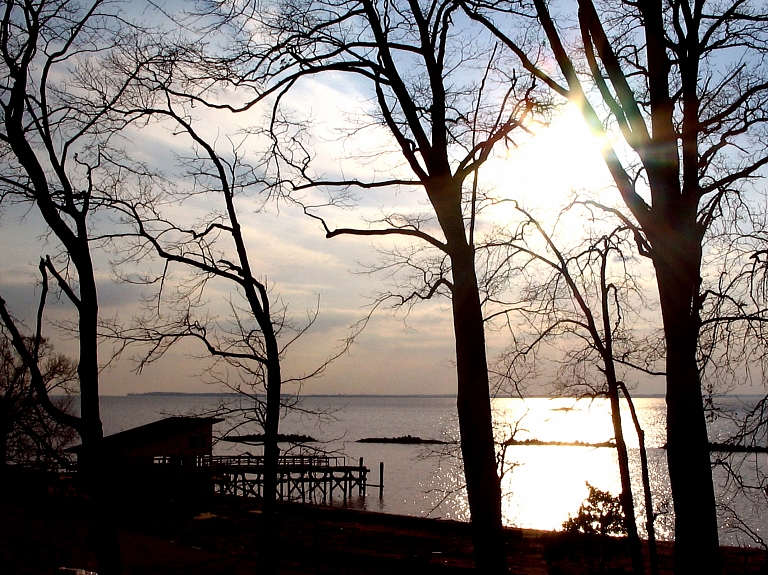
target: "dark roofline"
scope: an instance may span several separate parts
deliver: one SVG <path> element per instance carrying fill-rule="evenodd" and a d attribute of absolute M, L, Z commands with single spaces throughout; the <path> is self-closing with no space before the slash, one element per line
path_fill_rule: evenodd
<path fill-rule="evenodd" d="M 97 446 L 101 449 L 121 449 L 127 447 L 133 447 L 154 441 L 160 438 L 185 432 L 192 431 L 205 424 L 214 424 L 224 421 L 224 419 L 212 417 L 199 417 L 173 416 L 116 433 L 103 438 Z M 85 448 L 82 444 L 67 449 L 68 452 L 79 453 Z"/>

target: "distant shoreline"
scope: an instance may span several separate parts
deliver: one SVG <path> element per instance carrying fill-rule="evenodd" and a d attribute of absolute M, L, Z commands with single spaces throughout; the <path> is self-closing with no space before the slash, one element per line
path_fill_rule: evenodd
<path fill-rule="evenodd" d="M 432 398 L 455 399 L 456 394 L 303 394 L 299 397 L 308 398 Z M 129 393 L 125 395 L 101 396 L 104 397 L 237 397 L 242 395 L 237 393 L 213 392 L 160 392 Z M 531 395 L 526 395 L 521 399 L 588 399 L 569 396 Z M 643 399 L 648 398 L 663 399 L 665 394 L 634 394 L 632 399 Z M 722 397 L 764 397 L 760 394 L 748 395 L 728 395 Z M 520 399 L 520 396 L 499 396 L 492 399 Z"/>
<path fill-rule="evenodd" d="M 408 397 L 421 398 L 455 398 L 455 394 L 348 394 L 300 394 L 304 398 L 311 397 L 334 398 L 404 398 Z M 239 397 L 243 394 L 220 392 L 201 392 L 197 393 L 183 392 L 145 392 L 143 393 L 129 393 L 124 396 L 109 396 L 112 397 L 158 397 L 163 396 L 180 397 Z M 289 394 L 284 397 L 291 397 Z"/>
<path fill-rule="evenodd" d="M 301 394 L 301 398 L 429 398 L 456 399 L 456 394 Z M 237 393 L 213 392 L 174 392 L 157 391 L 153 392 L 131 393 L 124 395 L 104 395 L 101 397 L 237 397 L 242 395 Z M 522 397 L 516 396 L 499 396 L 493 399 L 589 399 L 570 396 L 527 395 Z M 719 397 L 724 398 L 742 398 L 746 399 L 755 398 L 762 398 L 766 394 L 728 394 Z M 632 399 L 665 399 L 665 394 L 634 394 Z"/>

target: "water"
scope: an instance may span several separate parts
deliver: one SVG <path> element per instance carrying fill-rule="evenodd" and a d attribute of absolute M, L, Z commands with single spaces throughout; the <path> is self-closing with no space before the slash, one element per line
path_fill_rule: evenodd
<path fill-rule="evenodd" d="M 378 483 L 378 462 L 385 461 L 384 494 L 380 500 L 376 489 L 371 489 L 367 498 L 352 500 L 352 506 L 390 513 L 467 520 L 469 516 L 458 450 L 452 445 L 357 444 L 362 437 L 394 437 L 408 435 L 451 442 L 459 438 L 454 398 L 437 397 L 304 397 L 301 412 L 289 412 L 281 423 L 281 432 L 307 434 L 319 440 L 321 449 L 341 453 L 355 463 L 361 456 L 372 471 L 368 481 Z M 615 494 L 621 490 L 615 449 L 577 446 L 509 446 L 504 454 L 503 515 L 506 525 L 538 529 L 559 529 L 569 515 L 575 515 L 588 492 L 586 483 Z M 614 438 L 607 400 L 578 400 L 563 398 L 494 399 L 495 434 L 500 441 L 514 435 L 517 440 L 533 438 L 545 441 L 600 443 Z M 110 434 L 159 419 L 162 415 L 200 413 L 232 399 L 214 396 L 133 396 L 102 398 L 105 433 Z M 738 493 L 732 478 L 723 467 L 717 467 L 714 474 L 721 511 L 721 541 L 725 544 L 753 545 L 768 532 L 768 511 L 764 490 L 754 489 L 750 498 Z M 655 511 L 661 513 L 656 522 L 657 538 L 673 538 L 673 518 L 665 449 L 665 406 L 663 398 L 639 398 L 635 402 L 641 424 L 645 430 Z M 622 415 L 629 452 L 639 527 L 644 534 L 644 513 L 637 438 L 626 405 Z M 757 483 L 762 474 L 768 474 L 768 460 L 765 454 L 738 454 L 729 461 L 739 465 L 751 485 Z M 257 454 L 259 448 L 221 441 L 215 445 L 215 454 L 228 454 L 250 451 Z M 709 432 L 713 441 L 726 439 L 730 430 L 725 419 L 714 422 Z M 228 424 L 217 424 L 215 433 L 225 433 Z M 237 433 L 255 433 L 260 430 L 245 427 Z M 731 407 L 739 408 L 740 402 L 729 399 Z M 325 413 L 320 419 L 308 412 Z"/>

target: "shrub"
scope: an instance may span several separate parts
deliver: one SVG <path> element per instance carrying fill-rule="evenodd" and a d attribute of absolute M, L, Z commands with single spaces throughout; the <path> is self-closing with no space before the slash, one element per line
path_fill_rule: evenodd
<path fill-rule="evenodd" d="M 624 514 L 619 499 L 608 492 L 599 490 L 587 482 L 586 484 L 589 490 L 589 495 L 579 508 L 576 517 L 570 517 L 563 523 L 563 527 L 567 532 L 574 533 L 578 532 L 590 535 L 627 535 L 624 520 Z"/>

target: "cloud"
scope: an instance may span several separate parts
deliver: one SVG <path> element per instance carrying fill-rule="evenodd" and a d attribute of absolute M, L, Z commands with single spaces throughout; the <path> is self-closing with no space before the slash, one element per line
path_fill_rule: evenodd
<path fill-rule="evenodd" d="M 324 361 L 347 335 L 349 326 L 366 316 L 373 297 L 387 287 L 385 274 L 361 275 L 361 263 L 382 261 L 376 246 L 391 246 L 398 241 L 384 238 L 339 237 L 327 240 L 321 225 L 288 203 L 262 205 L 258 187 L 235 197 L 253 269 L 270 286 L 272 298 L 288 306 L 291 317 L 300 323 L 319 304 L 319 315 L 313 328 L 291 349 L 285 364 L 286 374 L 307 372 Z M 454 342 L 450 303 L 444 300 L 421 303 L 407 315 L 378 311 L 348 353 L 335 361 L 321 378 L 306 385 L 307 393 L 455 393 Z M 307 117 L 316 119 L 313 170 L 317 175 L 375 180 L 411 175 L 393 149 L 392 137 L 381 127 L 372 123 L 350 137 L 348 130 L 356 127 L 370 105 L 361 85 L 341 75 L 320 80 L 312 78 L 298 83 L 285 102 Z M 501 196 L 523 200 L 526 205 L 545 210 L 557 208 L 573 188 L 604 189 L 607 184 L 605 168 L 582 123 L 566 115 L 538 133 L 531 142 L 495 158 L 481 173 L 484 183 Z M 37 303 L 38 257 L 57 247 L 39 238 L 45 228 L 33 208 L 21 221 L 25 208 L 13 208 L 0 220 L 0 241 L 5 248 L 0 256 L 0 291 L 19 316 L 32 319 Z M 185 342 L 137 376 L 129 352 L 101 376 L 105 394 L 149 391 L 211 391 L 198 376 L 209 362 L 200 346 Z M 395 209 L 407 213 L 429 210 L 422 190 L 408 188 L 356 190 L 357 206 L 348 210 L 332 207 L 321 210 L 330 226 L 361 225 Z M 177 155 L 189 155 L 189 137 L 173 134 L 166 125 L 154 124 L 126 134 L 126 145 L 153 167 L 165 169 L 180 189 L 190 189 L 191 183 L 174 172 Z M 105 317 L 118 316 L 126 320 L 142 311 L 142 296 L 152 294 L 156 287 L 115 283 L 106 254 L 95 251 L 101 310 Z M 229 136 L 239 142 L 241 129 L 264 124 L 263 108 L 239 116 L 195 110 L 198 129 L 224 153 L 230 151 Z M 190 197 L 172 206 L 169 213 L 190 227 L 211 211 L 222 209 L 220 195 L 207 194 Z M 207 309 L 214 315 L 227 316 L 229 299 L 237 296 L 231 285 L 213 280 L 206 295 Z M 478 223 L 479 231 L 509 222 L 510 212 L 499 209 L 487 221 Z M 254 159 L 265 149 L 263 141 L 256 137 L 241 150 L 247 159 Z M 497 331 L 487 336 L 490 353 L 504 346 L 506 334 Z M 51 303 L 51 317 L 73 317 L 70 309 Z M 187 272 L 175 265 L 172 270 L 176 280 Z M 74 342 L 61 338 L 63 347 L 74 350 Z M 104 217 L 95 223 L 106 229 L 110 221 Z M 225 257 L 234 247 L 222 246 Z M 306 192 L 320 199 L 322 192 Z"/>

